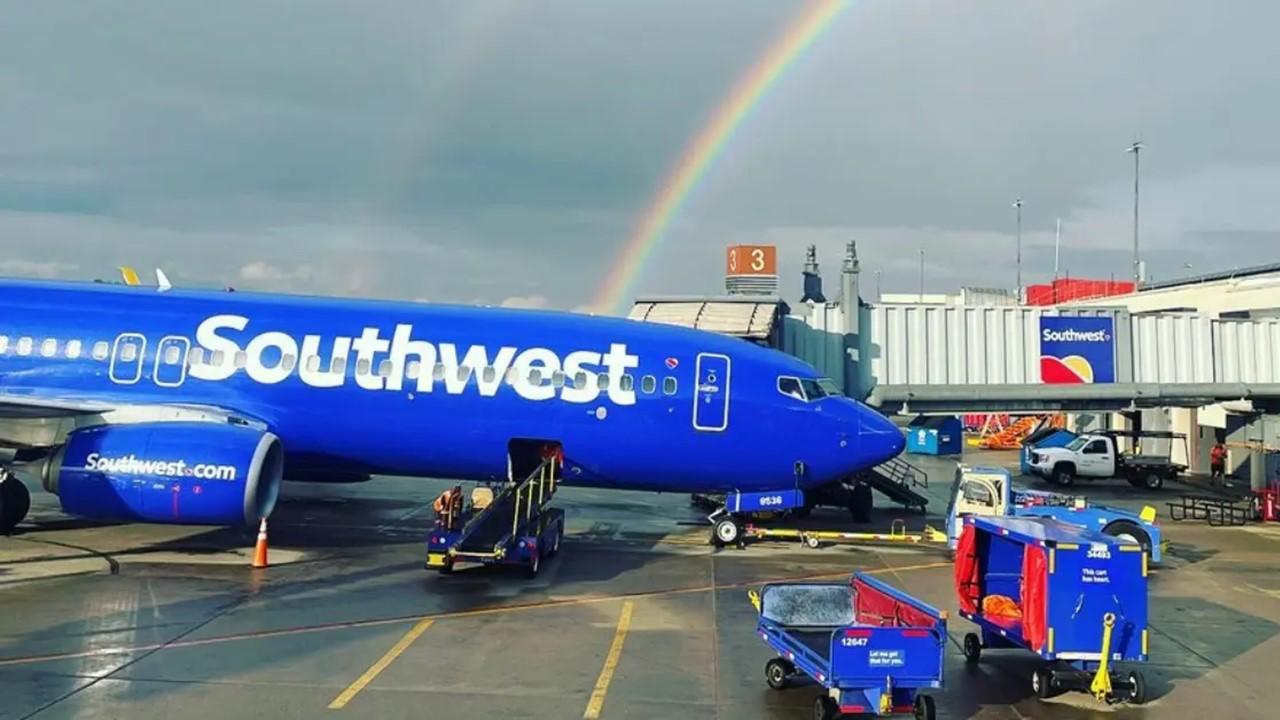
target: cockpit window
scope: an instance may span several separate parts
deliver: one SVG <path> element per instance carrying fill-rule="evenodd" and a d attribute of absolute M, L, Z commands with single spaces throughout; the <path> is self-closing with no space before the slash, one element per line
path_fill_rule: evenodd
<path fill-rule="evenodd" d="M 797 399 L 803 401 L 807 400 L 801 387 L 799 379 L 793 377 L 779 376 L 777 386 L 780 393 Z"/>
<path fill-rule="evenodd" d="M 825 392 L 817 380 L 810 379 L 801 379 L 800 382 L 803 390 L 809 401 L 813 401 L 826 396 Z"/>
<path fill-rule="evenodd" d="M 832 379 L 823 377 L 818 379 L 817 382 L 824 392 L 825 396 L 839 396 L 843 395 L 843 389 Z"/>

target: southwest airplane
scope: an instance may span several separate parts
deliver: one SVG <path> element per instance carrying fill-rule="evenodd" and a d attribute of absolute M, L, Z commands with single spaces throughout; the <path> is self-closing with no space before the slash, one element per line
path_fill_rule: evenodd
<path fill-rule="evenodd" d="M 750 493 L 824 488 L 890 459 L 903 449 L 903 434 L 881 414 L 835 392 L 832 383 L 793 357 L 734 338 L 676 327 L 567 313 L 355 300 L 174 288 L 162 277 L 160 287 L 0 279 L 0 530 L 8 534 L 27 514 L 31 498 L 12 471 L 31 473 L 72 514 L 92 519 L 214 525 L 252 524 L 272 512 L 282 480 L 356 482 L 380 474 L 501 482 L 517 474 L 520 460 L 550 442 L 562 448 L 564 484 L 649 491 Z"/>

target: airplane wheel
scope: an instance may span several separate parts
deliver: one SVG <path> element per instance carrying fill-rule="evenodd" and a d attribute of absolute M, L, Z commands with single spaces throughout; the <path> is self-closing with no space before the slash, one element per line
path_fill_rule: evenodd
<path fill-rule="evenodd" d="M 713 529 L 713 538 L 716 545 L 721 546 L 731 545 L 737 542 L 740 536 L 740 528 L 736 520 L 732 518 L 718 520 Z"/>
<path fill-rule="evenodd" d="M 25 519 L 30 507 L 30 495 L 25 485 L 16 478 L 10 475 L 0 485 L 0 535 L 9 535 L 20 522 Z"/>

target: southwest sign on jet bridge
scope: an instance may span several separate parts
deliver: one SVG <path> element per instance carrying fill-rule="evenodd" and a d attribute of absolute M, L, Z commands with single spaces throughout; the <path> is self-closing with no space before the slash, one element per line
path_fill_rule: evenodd
<path fill-rule="evenodd" d="M 830 393 L 813 368 L 789 356 L 728 337 L 675 327 L 562 313 L 256 294 L 57 282 L 0 280 L 0 473 L 0 530 L 7 531 L 23 518 L 30 503 L 24 485 L 11 479 L 11 469 L 28 471 L 59 496 L 64 510 L 91 518 L 214 524 L 252 523 L 271 512 L 282 480 L 356 482 L 380 474 L 500 481 L 524 471 L 520 464 L 548 442 L 563 447 L 565 484 L 658 491 L 728 493 L 743 507 L 802 503 L 801 490 L 835 483 L 900 453 L 904 437 L 888 420 L 863 404 Z M 783 394 L 780 383 L 804 392 Z"/>
<path fill-rule="evenodd" d="M 1114 325 L 1112 318 L 1042 316 L 1040 321 L 1041 379 L 1046 384 L 1112 383 L 1115 379 L 1115 358 Z"/>

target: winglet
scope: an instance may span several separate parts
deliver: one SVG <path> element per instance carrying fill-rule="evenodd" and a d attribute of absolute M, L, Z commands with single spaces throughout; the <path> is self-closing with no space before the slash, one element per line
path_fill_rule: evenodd
<path fill-rule="evenodd" d="M 126 266 L 121 266 L 119 269 L 123 280 L 126 285 L 136 286 L 141 284 L 138 274 L 132 267 Z"/>
<path fill-rule="evenodd" d="M 161 268 L 157 268 L 155 272 L 156 274 L 158 290 L 160 292 L 164 292 L 172 289 L 174 287 Z"/>

